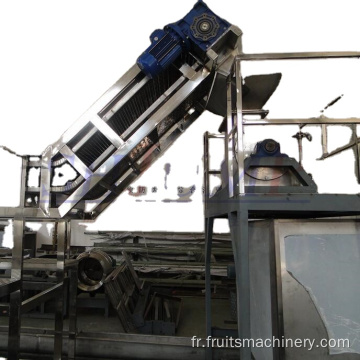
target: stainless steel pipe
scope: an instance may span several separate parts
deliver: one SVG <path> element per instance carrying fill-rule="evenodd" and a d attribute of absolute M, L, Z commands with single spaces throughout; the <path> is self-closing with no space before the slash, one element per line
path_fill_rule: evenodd
<path fill-rule="evenodd" d="M 82 290 L 87 292 L 91 292 L 96 290 L 100 288 L 103 284 L 107 276 L 113 269 L 115 264 L 113 258 L 106 253 L 98 249 L 94 249 L 89 252 L 85 252 L 79 255 L 77 258 L 79 260 L 78 271 L 78 288 Z"/>

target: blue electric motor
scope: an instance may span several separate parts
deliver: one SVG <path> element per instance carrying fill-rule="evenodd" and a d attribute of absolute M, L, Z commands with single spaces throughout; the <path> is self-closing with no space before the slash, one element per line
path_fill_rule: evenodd
<path fill-rule="evenodd" d="M 280 144 L 274 140 L 272 139 L 266 139 L 262 141 L 257 143 L 255 149 L 254 153 L 251 156 L 252 158 L 257 157 L 261 158 L 262 157 L 271 157 L 269 156 L 276 157 L 288 157 L 288 155 L 284 154 L 281 153 Z"/>
<path fill-rule="evenodd" d="M 150 35 L 151 45 L 138 59 L 137 63 L 141 70 L 149 77 L 153 78 L 175 61 L 178 56 L 184 51 L 191 51 L 201 58 L 205 56 L 207 49 L 231 26 L 228 22 L 215 15 L 203 1 L 199 0 L 191 11 L 181 20 L 175 23 L 167 25 L 163 30 L 156 30 Z"/>

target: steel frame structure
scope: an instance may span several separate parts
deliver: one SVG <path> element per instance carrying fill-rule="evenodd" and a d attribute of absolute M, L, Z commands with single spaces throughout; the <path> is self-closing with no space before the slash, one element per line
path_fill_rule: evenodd
<path fill-rule="evenodd" d="M 54 359 L 62 359 L 64 351 L 63 344 L 64 337 L 63 328 L 63 320 L 65 304 L 66 300 L 64 296 L 68 289 L 69 310 L 69 328 L 66 353 L 68 359 L 75 359 L 76 335 L 76 307 L 77 285 L 77 267 L 78 261 L 67 259 L 67 250 L 70 249 L 70 223 L 67 221 L 56 221 L 57 233 L 56 259 L 44 263 L 44 260 L 40 261 L 23 260 L 23 236 L 25 219 L 14 218 L 13 222 L 14 244 L 11 263 L 11 276 L 9 279 L 5 278 L 0 279 L 0 297 L 9 295 L 10 303 L 2 306 L 3 310 L 8 310 L 9 317 L 8 340 L 8 359 L 18 359 L 20 355 L 21 316 L 43 303 L 51 299 L 56 299 L 54 342 Z M 43 271 L 46 270 L 56 272 L 57 284 L 41 289 L 39 293 L 25 300 L 22 295 L 23 285 L 23 271 Z"/>
<path fill-rule="evenodd" d="M 58 141 L 47 147 L 41 156 L 22 156 L 21 202 L 19 207 L 0 207 L 0 218 L 53 219 L 95 219 L 129 184 L 152 164 L 202 113 L 206 107 L 204 100 L 214 83 L 217 71 L 227 71 L 228 64 L 241 50 L 241 30 L 235 26 L 231 26 L 207 51 L 207 61 L 199 60 L 195 55 L 189 54 L 171 66 L 156 79 L 151 79 L 143 73 L 136 64 L 131 68 L 62 135 Z M 75 177 L 62 186 L 53 185 L 55 170 L 60 169 L 65 164 L 69 165 L 76 173 Z M 40 169 L 38 184 L 34 186 L 28 183 L 30 169 Z M 133 107 L 125 108 L 130 101 L 134 101 Z M 158 132 L 152 142 L 150 137 L 153 132 Z"/>
<path fill-rule="evenodd" d="M 74 271 L 69 271 L 77 266 L 66 260 L 66 253 L 70 246 L 70 219 L 95 219 L 138 176 L 160 156 L 202 113 L 205 109 L 218 72 L 229 73 L 234 59 L 237 89 L 236 102 L 232 102 L 231 75 L 228 86 L 228 131 L 226 135 L 226 158 L 229 169 L 229 182 L 228 193 L 218 195 L 211 199 L 206 199 L 207 261 L 211 251 L 211 236 L 214 217 L 227 216 L 232 228 L 234 251 L 236 257 L 238 294 L 242 319 L 239 331 L 241 338 L 249 335 L 248 289 L 247 250 L 247 221 L 249 217 L 273 215 L 275 209 L 280 216 L 288 216 L 288 212 L 304 217 L 314 214 L 330 215 L 326 200 L 336 201 L 336 214 L 360 213 L 359 201 L 354 196 L 290 195 L 254 194 L 247 196 L 242 176 L 244 158 L 243 145 L 243 127 L 247 125 L 285 123 L 346 123 L 359 124 L 360 119 L 330 119 L 324 118 L 304 120 L 262 120 L 253 124 L 242 119 L 242 95 L 240 65 L 241 61 L 279 59 L 360 57 L 360 53 L 341 52 L 336 53 L 266 54 L 241 54 L 241 30 L 232 25 L 207 52 L 207 63 L 201 62 L 195 57 L 190 60 L 186 59 L 176 68 L 177 79 L 169 82 L 159 97 L 149 104 L 143 112 L 122 132 L 110 123 L 117 111 L 130 101 L 152 81 L 135 65 L 122 77 L 56 142 L 48 147 L 40 157 L 22 156 L 21 197 L 20 207 L 0 207 L 0 219 L 14 219 L 14 243 L 11 274 L 11 279 L 2 279 L 0 283 L 0 296 L 10 294 L 9 359 L 13 360 L 18 358 L 20 346 L 21 313 L 45 298 L 58 295 L 58 304 L 55 319 L 55 336 L 54 359 L 61 359 L 63 351 L 63 290 L 67 280 L 64 273 L 69 269 L 68 277 L 75 283 Z M 22 301 L 23 245 L 23 233 L 25 222 L 53 222 L 58 224 L 56 273 L 59 283 L 52 289 L 40 294 L 34 299 Z M 76 171 L 77 177 L 60 187 L 51 185 L 55 169 L 68 163 Z M 74 312 L 75 297 L 70 308 L 72 318 L 68 346 L 68 358 L 75 358 L 76 322 Z M 94 137 L 102 139 L 102 146 L 92 149 L 97 155 L 84 156 L 81 152 L 85 145 L 92 147 Z M 28 176 L 30 169 L 40 169 L 38 186 L 28 186 Z M 147 143 L 142 148 L 141 143 L 155 131 L 161 129 L 155 142 Z M 239 165 L 237 170 L 239 182 L 234 182 L 236 173 L 229 160 L 234 157 Z M 249 358 L 249 349 L 242 349 L 243 360 Z M 207 280 L 207 305 L 209 305 L 210 284 Z M 212 332 L 208 316 L 208 334 Z M 181 108 L 181 115 L 175 112 Z M 206 272 L 209 278 L 208 266 Z"/>
<path fill-rule="evenodd" d="M 39 301 L 57 296 L 57 306 L 55 318 L 54 351 L 54 359 L 61 359 L 63 352 L 63 290 L 67 283 L 66 272 L 69 268 L 68 277 L 77 285 L 72 269 L 77 265 L 66 260 L 66 254 L 70 247 L 70 219 L 95 219 L 137 177 L 149 167 L 205 110 L 204 98 L 209 92 L 215 73 L 228 64 L 241 50 L 241 31 L 235 26 L 230 26 L 207 51 L 206 63 L 191 54 L 184 56 L 156 79 L 149 79 L 136 64 L 127 72 L 71 127 L 53 144 L 47 147 L 41 156 L 22 156 L 22 164 L 20 202 L 19 207 L 0 207 L 0 219 L 13 219 L 14 232 L 14 243 L 10 279 L 0 279 L 0 296 L 10 295 L 8 345 L 8 356 L 10 360 L 18 359 L 20 346 L 21 312 L 37 305 Z M 57 229 L 57 258 L 55 270 L 58 278 L 58 286 L 39 294 L 36 298 L 23 301 L 22 296 L 23 252 L 23 235 L 25 222 L 55 222 Z M 73 289 L 70 295 L 70 325 L 67 355 L 70 359 L 75 357 L 76 319 L 76 291 Z M 76 173 L 76 177 L 62 186 L 53 186 L 54 171 L 65 164 L 70 165 Z M 125 129 L 112 121 L 120 109 L 127 113 L 129 121 Z M 141 113 L 133 117 L 132 111 L 124 110 L 128 102 L 135 101 L 135 110 L 140 106 L 138 94 L 144 103 Z M 38 185 L 29 185 L 29 174 L 31 169 L 39 169 Z M 148 95 L 150 100 L 145 101 L 142 91 Z M 150 136 L 156 131 L 155 141 L 151 141 Z"/>
<path fill-rule="evenodd" d="M 244 114 L 242 110 L 242 85 L 241 62 L 247 61 L 310 59 L 347 58 L 359 58 L 359 52 L 316 52 L 314 53 L 280 53 L 258 54 L 240 54 L 235 58 L 232 73 L 228 76 L 227 95 L 227 128 L 225 136 L 214 135 L 206 133 L 204 137 L 204 174 L 205 196 L 205 222 L 206 244 L 205 252 L 206 266 L 206 326 L 207 336 L 214 336 L 211 318 L 211 250 L 214 220 L 218 218 L 227 218 L 229 222 L 234 254 L 236 272 L 238 337 L 242 340 L 251 339 L 250 316 L 249 232 L 248 225 L 250 219 L 294 219 L 360 215 L 360 199 L 358 195 L 289 193 L 285 189 L 283 193 L 246 192 L 244 166 L 245 157 L 244 146 L 244 126 L 269 125 L 321 125 L 323 132 L 322 138 L 323 148 L 327 148 L 326 125 L 346 124 L 355 126 L 360 123 L 360 118 L 333 119 L 322 116 L 317 118 L 301 119 L 269 119 L 249 120 L 243 118 Z M 220 137 L 224 139 L 225 161 L 227 168 L 228 177 L 226 186 L 210 198 L 209 176 L 221 173 L 209 168 L 209 140 Z M 252 355 L 250 347 L 241 347 L 240 352 L 240 360 L 250 360 Z M 280 351 L 274 349 L 274 359 L 284 359 L 284 354 Z M 210 346 L 207 350 L 206 359 L 212 359 L 212 350 Z M 235 89 L 230 85 L 234 76 L 236 80 L 236 85 Z M 278 319 L 280 327 L 283 319 Z M 359 156 L 355 159 L 359 164 Z"/>

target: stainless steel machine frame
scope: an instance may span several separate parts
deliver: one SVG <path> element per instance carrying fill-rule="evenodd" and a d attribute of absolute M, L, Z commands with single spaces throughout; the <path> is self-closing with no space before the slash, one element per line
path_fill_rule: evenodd
<path fill-rule="evenodd" d="M 0 296 L 10 295 L 10 302 L 2 306 L 3 310 L 8 310 L 9 314 L 8 345 L 8 359 L 18 359 L 20 354 L 21 320 L 21 316 L 33 309 L 42 303 L 51 299 L 56 299 L 55 321 L 54 344 L 54 358 L 61 359 L 63 352 L 63 316 L 66 299 L 64 297 L 67 288 L 69 291 L 69 329 L 67 343 L 67 354 L 69 359 L 75 359 L 76 319 L 77 273 L 78 261 L 66 259 L 68 251 L 70 248 L 70 223 L 67 221 L 59 221 L 55 222 L 57 231 L 56 236 L 57 245 L 56 250 L 57 255 L 56 259 L 39 259 L 35 258 L 23 261 L 23 235 L 25 220 L 15 218 L 13 222 L 14 244 L 11 264 L 5 263 L 1 263 L 1 268 L 9 268 L 10 264 L 11 276 L 9 279 L 1 279 Z M 22 293 L 23 285 L 23 270 L 30 271 L 51 271 L 56 272 L 57 284 L 43 289 L 37 294 L 23 301 Z"/>
<path fill-rule="evenodd" d="M 66 279 L 64 274 L 67 269 L 66 250 L 70 248 L 70 230 L 69 219 L 95 219 L 130 183 L 150 166 L 205 110 L 206 104 L 204 98 L 208 96 L 217 71 L 228 71 L 234 58 L 241 50 L 241 31 L 235 26 L 230 26 L 208 50 L 206 63 L 190 54 L 180 59 L 180 64 L 173 65 L 159 75 L 160 80 L 164 79 L 163 86 L 158 86 L 157 98 L 149 100 L 143 107 L 141 114 L 132 119 L 125 129 L 109 125 L 119 109 L 123 110 L 124 106 L 144 90 L 151 94 L 151 90 L 145 86 L 155 80 L 146 76 L 136 64 L 122 77 L 69 129 L 64 133 L 58 141 L 48 147 L 41 156 L 22 156 L 20 207 L 0 207 L 0 219 L 14 219 L 14 244 L 10 279 L 0 279 L 0 296 L 11 294 L 9 317 L 10 321 L 8 336 L 8 356 L 9 360 L 18 359 L 20 351 L 21 312 L 25 309 L 30 309 L 30 304 L 36 304 L 43 299 L 57 296 L 58 302 L 55 319 L 54 350 L 54 359 L 61 359 L 63 352 L 63 291 Z M 22 301 L 23 245 L 24 223 L 32 221 L 55 222 L 57 229 L 57 252 L 56 271 L 58 279 L 58 287 L 40 294 L 36 298 Z M 70 165 L 78 175 L 63 186 L 51 185 L 55 170 L 65 164 Z M 75 355 L 76 320 L 73 306 L 70 310 L 71 322 L 70 337 L 67 349 L 67 356 L 72 359 Z M 37 186 L 28 184 L 28 177 L 31 169 L 41 169 Z M 157 131 L 156 142 L 147 141 L 153 131 Z M 170 71 L 175 71 L 177 76 L 171 76 Z M 95 136 L 102 141 L 91 141 Z M 80 154 L 85 145 L 85 153 Z M 72 305 L 76 304 L 76 300 L 72 299 Z M 137 101 L 135 109 L 140 105 Z"/>
<path fill-rule="evenodd" d="M 234 57 L 237 89 L 236 104 L 231 100 L 231 86 L 228 86 L 228 132 L 226 136 L 226 158 L 229 169 L 229 193 L 206 200 L 207 259 L 209 264 L 213 218 L 227 215 L 231 224 L 238 277 L 237 282 L 240 307 L 238 313 L 241 317 L 239 337 L 250 336 L 250 321 L 248 285 L 248 234 L 247 223 L 249 216 L 277 215 L 287 217 L 289 212 L 305 217 L 316 214 L 330 215 L 325 201 L 335 197 L 298 195 L 280 196 L 269 194 L 264 199 L 262 195 L 255 194 L 250 197 L 246 196 L 243 178 L 239 176 L 239 183 L 233 182 L 236 177 L 230 159 L 235 156 L 239 164 L 237 177 L 242 172 L 244 159 L 242 132 L 244 126 L 258 124 L 244 121 L 242 117 L 241 61 L 277 59 L 360 57 L 360 52 L 282 54 L 241 54 L 241 31 L 232 25 L 207 52 L 208 61 L 205 65 L 196 60 L 189 63 L 185 60 L 177 70 L 179 76 L 123 133 L 108 125 L 113 115 L 151 81 L 135 65 L 120 79 L 55 143 L 49 146 L 40 157 L 24 156 L 22 160 L 21 199 L 20 206 L 15 208 L 0 207 L 0 219 L 14 219 L 14 243 L 11 278 L 0 281 L 0 295 L 11 294 L 8 356 L 11 360 L 19 358 L 21 312 L 44 297 L 54 296 L 62 292 L 64 286 L 66 265 L 66 250 L 70 245 L 68 219 L 94 219 L 140 174 L 190 126 L 205 110 L 210 94 L 201 92 L 187 104 L 187 100 L 208 80 L 212 91 L 211 76 L 220 70 L 228 74 L 231 70 Z M 24 224 L 31 221 L 58 222 L 57 260 L 56 267 L 59 282 L 57 287 L 24 305 L 21 294 L 23 264 L 22 257 Z M 336 204 L 330 214 L 360 214 L 360 201 L 352 195 L 336 197 Z M 62 296 L 58 296 L 58 307 L 56 313 L 54 359 L 61 359 L 63 351 Z M 54 169 L 66 163 L 70 164 L 77 174 L 76 178 L 61 187 L 52 186 L 51 180 Z M 262 124 L 313 123 L 325 124 L 336 123 L 360 123 L 360 119 L 319 119 L 262 120 Z M 94 136 L 101 136 L 105 145 L 97 149 L 98 153 L 93 159 L 91 155 L 88 162 L 77 153 Z M 75 354 L 76 323 L 74 319 L 69 336 L 68 357 L 73 358 Z M 33 168 L 40 169 L 39 186 L 27 186 L 28 171 Z M 154 144 L 141 144 L 159 125 L 164 125 L 164 131 Z M 245 348 L 241 350 L 243 360 L 250 359 L 250 349 Z M 181 105 L 185 105 L 180 120 L 173 114 Z M 207 285 L 207 305 L 209 306 L 210 284 L 208 280 Z M 89 195 L 96 188 L 102 188 L 96 195 Z M 208 317 L 208 334 L 211 334 L 211 323 Z M 121 171 L 111 173 L 123 164 Z M 207 266 L 207 278 L 211 274 Z M 111 181 L 104 181 L 112 175 Z M 166 123 L 166 119 L 176 121 Z M 133 153 L 133 161 L 128 161 Z"/>
<path fill-rule="evenodd" d="M 205 97 L 209 95 L 218 71 L 228 72 L 234 58 L 241 50 L 241 30 L 235 26 L 231 26 L 208 50 L 206 63 L 190 54 L 171 66 L 156 79 L 149 79 L 136 64 L 128 71 L 63 134 L 58 141 L 47 147 L 41 156 L 23 156 L 22 163 L 21 202 L 19 207 L 0 207 L 0 218 L 73 219 L 95 219 L 129 184 L 152 164 L 202 113 L 206 107 Z M 65 164 L 69 165 L 76 171 L 76 176 L 63 186 L 52 185 L 55 170 Z M 37 186 L 29 185 L 27 180 L 30 169 L 41 169 Z M 144 105 L 139 116 L 135 111 L 139 105 L 139 99 L 135 96 L 141 96 Z M 153 131 L 157 131 L 157 141 L 150 142 L 149 136 Z M 159 91 L 150 100 L 146 101 L 148 95 L 155 89 Z M 130 118 L 116 119 L 119 110 Z M 131 101 L 135 102 L 134 108 L 128 109 L 124 106 Z"/>
<path fill-rule="evenodd" d="M 303 194 L 289 193 L 246 193 L 245 188 L 244 165 L 244 127 L 248 125 L 287 125 L 291 124 L 308 125 L 321 125 L 324 132 L 327 125 L 342 124 L 355 125 L 360 123 L 360 118 L 335 119 L 324 117 L 305 119 L 275 119 L 245 120 L 242 108 L 242 82 L 241 65 L 242 61 L 263 60 L 318 59 L 360 57 L 358 52 L 318 52 L 316 53 L 295 53 L 241 54 L 235 58 L 232 74 L 228 77 L 227 96 L 227 130 L 224 138 L 225 144 L 225 162 L 228 169 L 228 180 L 225 188 L 210 197 L 209 180 L 210 175 L 219 174 L 218 170 L 209 169 L 209 140 L 217 136 L 206 133 L 204 140 L 204 168 L 205 204 L 206 260 L 206 293 L 207 335 L 212 337 L 213 333 L 211 318 L 211 286 L 210 282 L 211 254 L 211 247 L 214 219 L 219 218 L 228 218 L 232 239 L 236 270 L 238 331 L 239 339 L 251 339 L 251 330 L 249 254 L 249 219 L 284 218 L 297 219 L 356 215 L 360 215 L 360 198 L 356 195 Z M 252 351 L 251 347 L 241 347 L 239 357 L 243 360 L 250 360 Z M 211 358 L 213 349 L 207 348 L 207 359 Z M 231 85 L 233 76 L 236 80 L 236 90 Z M 323 149 L 326 144 L 326 136 L 323 132 Z M 284 358 L 279 352 L 274 359 Z"/>

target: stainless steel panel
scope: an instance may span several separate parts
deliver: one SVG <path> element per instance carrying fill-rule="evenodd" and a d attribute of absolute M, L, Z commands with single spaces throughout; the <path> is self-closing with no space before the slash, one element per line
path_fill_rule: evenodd
<path fill-rule="evenodd" d="M 248 214 L 247 210 L 241 209 L 239 205 L 237 211 L 235 212 L 228 213 L 228 217 L 234 257 L 235 262 L 236 276 L 237 309 L 238 337 L 245 345 L 240 348 L 240 358 L 243 360 L 251 360 L 252 349 L 250 344 L 246 344 L 245 341 L 252 338 L 251 329 L 251 297 L 250 276 L 249 239 Z"/>
<path fill-rule="evenodd" d="M 273 280 L 272 275 L 275 270 L 274 231 L 273 221 L 257 221 L 249 224 L 249 256 L 250 260 L 249 264 L 250 270 L 250 299 L 251 307 L 250 311 L 251 315 L 251 337 L 254 339 L 271 339 L 279 336 L 276 321 L 277 317 L 276 284 Z M 271 360 L 280 358 L 278 349 L 270 347 L 256 347 L 251 350 L 256 360 Z"/>
<path fill-rule="evenodd" d="M 285 360 L 295 360 L 307 358 L 324 359 L 354 360 L 359 358 L 359 349 L 360 335 L 359 331 L 360 295 L 358 285 L 358 270 L 354 271 L 354 267 L 358 269 L 360 254 L 359 236 L 360 232 L 359 222 L 354 220 L 330 220 L 284 221 L 276 221 L 275 225 L 278 236 L 276 240 L 279 250 L 277 264 L 280 269 L 280 276 L 277 280 L 281 287 L 281 300 L 279 309 L 283 317 L 284 336 L 288 339 L 310 339 L 315 341 L 315 346 L 311 351 L 303 347 L 285 347 Z M 321 339 L 335 339 L 340 337 L 350 339 L 351 349 L 337 349 L 323 348 L 319 346 Z"/>

